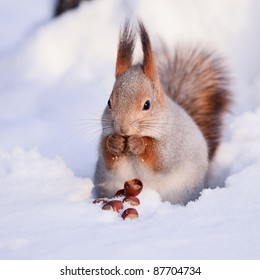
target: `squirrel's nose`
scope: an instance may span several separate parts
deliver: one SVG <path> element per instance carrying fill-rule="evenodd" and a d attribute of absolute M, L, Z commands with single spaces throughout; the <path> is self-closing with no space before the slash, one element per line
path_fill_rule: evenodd
<path fill-rule="evenodd" d="M 122 122 L 118 123 L 119 122 L 115 122 L 113 123 L 116 133 L 123 135 L 128 135 L 128 134 L 130 130 L 130 126 L 126 123 L 121 124 L 123 123 Z"/>
<path fill-rule="evenodd" d="M 121 126 L 120 129 L 120 134 L 125 135 L 127 135 L 129 131 L 129 128 L 126 126 Z"/>
<path fill-rule="evenodd" d="M 114 121 L 114 126 L 116 133 L 124 135 L 128 135 L 127 134 L 129 131 L 129 126 L 124 124 L 119 124 L 115 122 Z"/>

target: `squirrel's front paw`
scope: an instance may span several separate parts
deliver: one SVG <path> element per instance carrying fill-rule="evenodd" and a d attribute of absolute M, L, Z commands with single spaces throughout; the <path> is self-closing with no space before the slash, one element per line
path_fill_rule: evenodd
<path fill-rule="evenodd" d="M 126 151 L 134 155 L 139 155 L 143 153 L 145 149 L 145 145 L 144 141 L 141 137 L 133 135 L 134 136 L 129 136 L 127 140 L 127 144 Z"/>
<path fill-rule="evenodd" d="M 125 153 L 126 147 L 126 141 L 125 137 L 115 134 L 111 135 L 109 135 L 106 140 L 106 147 L 110 153 L 116 156 L 119 156 Z"/>

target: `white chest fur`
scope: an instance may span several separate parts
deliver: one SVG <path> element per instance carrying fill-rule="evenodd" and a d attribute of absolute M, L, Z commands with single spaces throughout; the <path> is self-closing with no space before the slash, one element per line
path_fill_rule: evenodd
<path fill-rule="evenodd" d="M 187 161 L 180 167 L 176 169 L 172 168 L 169 173 L 163 174 L 155 174 L 146 167 L 145 162 L 133 160 L 128 158 L 121 162 L 115 176 L 113 178 L 114 185 L 115 187 L 114 191 L 119 188 L 121 188 L 126 180 L 137 178 L 143 182 L 144 188 L 151 188 L 157 191 L 160 195 L 163 200 L 167 200 L 173 203 L 185 203 L 198 197 L 199 193 L 204 187 L 204 182 L 205 174 L 207 170 L 207 164 L 204 165 L 204 168 L 196 168 L 196 165 L 192 162 Z"/>

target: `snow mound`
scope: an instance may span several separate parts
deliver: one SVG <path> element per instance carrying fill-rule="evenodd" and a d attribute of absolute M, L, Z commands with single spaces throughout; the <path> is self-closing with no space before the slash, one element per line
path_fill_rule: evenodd
<path fill-rule="evenodd" d="M 1 227 L 0 258 L 9 259 L 127 259 L 209 259 L 230 259 L 259 258 L 260 247 L 258 241 L 260 224 L 259 220 L 260 206 L 259 200 L 260 194 L 259 184 L 260 152 L 259 145 L 257 157 L 254 149 L 248 152 L 252 138 L 244 145 L 244 151 L 239 147 L 233 154 L 233 159 L 247 153 L 249 161 L 244 163 L 243 167 L 231 170 L 225 188 L 207 189 L 203 191 L 201 196 L 196 202 L 191 202 L 185 207 L 171 204 L 167 202 L 161 202 L 158 194 L 154 190 L 145 189 L 139 196 L 141 203 L 138 207 L 140 217 L 135 220 L 122 220 L 119 213 L 101 210 L 101 206 L 92 203 L 93 199 L 92 195 L 93 185 L 90 179 L 83 179 L 75 177 L 71 171 L 60 158 L 50 159 L 41 156 L 36 149 L 25 151 L 20 148 L 16 148 L 10 152 L 0 149 L 0 194 L 1 198 L 0 211 Z M 240 129 L 234 124 L 235 131 L 233 137 Z M 230 144 L 226 143 L 221 146 L 224 151 L 224 146 Z M 243 115 L 241 122 L 247 118 Z M 258 112 L 254 118 L 260 117 Z M 226 152 L 220 150 L 219 155 Z M 258 134 L 258 144 L 260 139 Z"/>

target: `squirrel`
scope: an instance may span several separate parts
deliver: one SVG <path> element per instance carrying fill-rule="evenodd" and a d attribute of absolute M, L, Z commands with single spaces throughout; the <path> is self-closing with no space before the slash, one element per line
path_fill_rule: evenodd
<path fill-rule="evenodd" d="M 126 180 L 136 178 L 141 180 L 145 188 L 151 188 L 157 191 L 163 201 L 169 201 L 174 204 L 186 205 L 189 201 L 196 200 L 205 186 L 209 165 L 213 158 L 221 139 L 224 113 L 228 111 L 231 99 L 231 94 L 229 90 L 229 80 L 227 71 L 222 61 L 215 53 L 203 50 L 199 47 L 183 48 L 177 48 L 172 54 L 165 46 L 156 56 L 152 49 L 151 42 L 147 31 L 143 23 L 139 21 L 138 31 L 141 41 L 143 56 L 142 63 L 133 65 L 133 56 L 136 38 L 136 31 L 131 28 L 128 19 L 120 32 L 116 63 L 115 82 L 112 92 L 102 117 L 102 133 L 99 148 L 99 154 L 94 177 L 94 183 L 97 196 L 102 197 L 112 197 L 117 190 L 121 188 Z"/>

